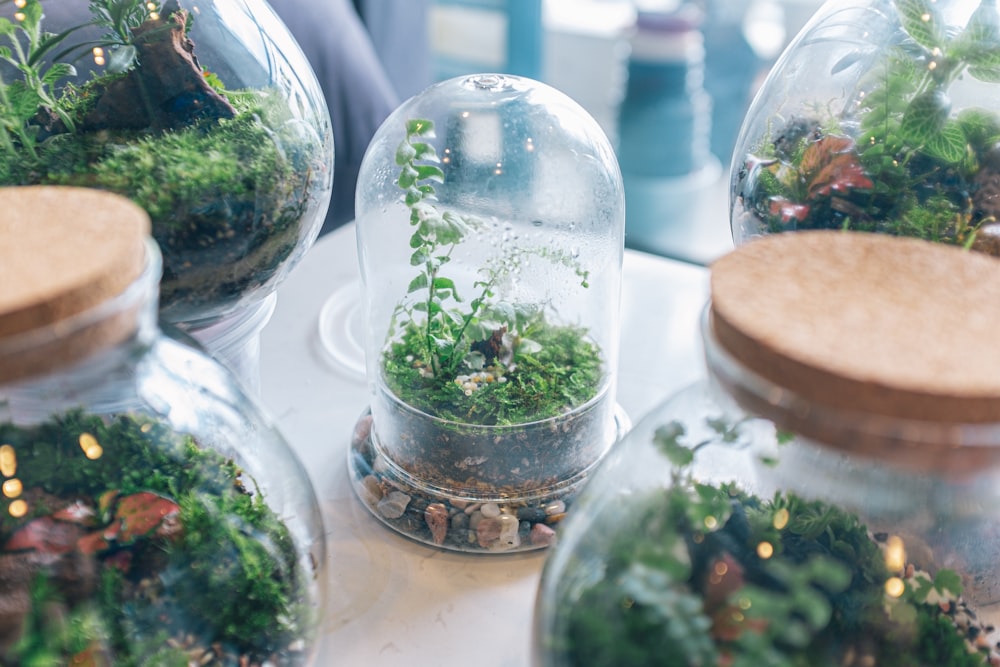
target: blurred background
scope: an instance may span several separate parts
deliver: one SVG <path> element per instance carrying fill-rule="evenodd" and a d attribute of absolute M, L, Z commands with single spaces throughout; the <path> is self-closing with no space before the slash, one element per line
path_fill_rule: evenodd
<path fill-rule="evenodd" d="M 626 246 L 703 265 L 733 247 L 729 229 L 728 180 L 733 148 L 744 115 L 754 94 L 783 50 L 818 8 L 822 0 L 406 0 L 352 0 L 394 97 L 387 108 L 417 93 L 435 81 L 475 72 L 502 72 L 529 77 L 547 83 L 573 98 L 600 123 L 615 147 L 624 178 L 626 193 Z M 272 0 L 280 14 L 282 0 Z"/>

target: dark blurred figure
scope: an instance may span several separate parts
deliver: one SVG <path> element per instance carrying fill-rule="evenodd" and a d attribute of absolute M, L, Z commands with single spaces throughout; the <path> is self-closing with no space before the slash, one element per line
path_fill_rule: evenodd
<path fill-rule="evenodd" d="M 295 37 L 312 66 L 323 89 L 332 119 L 335 145 L 335 169 L 332 201 L 321 235 L 354 218 L 354 196 L 359 168 L 367 146 L 378 127 L 403 98 L 416 93 L 428 84 L 429 59 L 426 32 L 426 0 L 415 0 L 270 0 L 271 5 Z"/>

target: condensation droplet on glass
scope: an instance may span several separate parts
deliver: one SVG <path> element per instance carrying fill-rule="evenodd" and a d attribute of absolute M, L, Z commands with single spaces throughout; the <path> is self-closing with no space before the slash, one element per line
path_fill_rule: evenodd
<path fill-rule="evenodd" d="M 534 220 L 533 220 L 531 224 L 536 227 L 540 227 L 544 224 L 542 220 L 536 220 L 538 219 Z"/>

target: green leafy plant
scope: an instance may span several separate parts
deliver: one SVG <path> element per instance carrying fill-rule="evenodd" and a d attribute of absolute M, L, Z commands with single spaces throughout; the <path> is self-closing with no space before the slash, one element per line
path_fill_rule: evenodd
<path fill-rule="evenodd" d="M 188 49 L 198 47 L 188 35 L 194 19 L 173 0 L 161 4 L 135 0 L 86 0 L 91 18 L 57 33 L 44 30 L 43 0 L 16 0 L 12 18 L 0 17 L 0 61 L 7 66 L 0 74 L 0 186 L 61 185 L 101 188 L 130 198 L 149 213 L 164 260 L 160 313 L 173 323 L 209 319 L 231 311 L 245 295 L 271 282 L 303 238 L 301 222 L 318 207 L 318 191 L 328 167 L 319 137 L 305 130 L 302 109 L 292 108 L 286 95 L 276 89 L 230 90 L 214 73 L 203 70 Z M 93 74 L 83 82 L 75 69 L 81 57 L 93 58 Z"/>
<path fill-rule="evenodd" d="M 692 442 L 683 423 L 673 421 L 655 430 L 653 443 L 670 463 L 670 480 L 664 487 L 644 495 L 624 495 L 608 510 L 614 530 L 587 539 L 561 579 L 554 634 L 546 638 L 553 664 L 578 666 L 620 664 L 637 665 L 761 667 L 832 667 L 848 664 L 985 667 L 998 657 L 989 647 L 975 642 L 984 627 L 962 628 L 955 621 L 956 610 L 963 607 L 961 577 L 945 567 L 932 574 L 911 568 L 889 569 L 888 536 L 872 534 L 859 517 L 834 505 L 779 491 L 769 500 L 746 493 L 736 484 L 699 482 L 693 468 L 699 452 L 709 445 L 745 448 L 740 425 L 719 417 L 705 420 L 712 436 Z"/>
<path fill-rule="evenodd" d="M 420 409 L 455 421 L 490 424 L 507 424 L 555 416 L 594 397 L 602 376 L 600 353 L 582 328 L 552 324 L 540 304 L 513 303 L 498 298 L 497 287 L 528 258 L 537 257 L 571 270 L 583 288 L 587 288 L 589 275 L 567 251 L 547 247 L 507 247 L 481 267 L 472 287 L 477 293 L 466 302 L 455 280 L 446 274 L 455 250 L 469 234 L 485 232 L 486 224 L 480 218 L 440 209 L 434 185 L 445 181 L 435 148 L 427 141 L 435 134 L 430 120 L 417 119 L 406 122 L 406 135 L 396 151 L 397 182 L 409 211 L 411 264 L 420 270 L 407 287 L 407 297 L 397 305 L 389 335 L 390 341 L 383 365 L 392 390 Z"/>
<path fill-rule="evenodd" d="M 7 451 L 6 472 L 14 459 L 19 493 L 7 493 L 0 522 L 0 598 L 8 610 L 17 609 L 22 593 L 31 597 L 20 622 L 8 615 L 0 629 L 0 662 L 6 665 L 187 665 L 195 653 L 209 666 L 271 660 L 286 666 L 304 664 L 303 650 L 290 648 L 311 636 L 312 617 L 307 590 L 310 573 L 303 571 L 291 532 L 239 466 L 158 421 L 124 415 L 111 420 L 75 411 L 28 429 L 0 423 L 0 439 Z"/>
<path fill-rule="evenodd" d="M 841 228 L 905 235 L 972 247 L 981 226 L 995 222 L 999 212 L 983 190 L 984 179 L 996 171 L 996 145 L 1000 138 L 1000 115 L 989 109 L 970 107 L 953 114 L 949 90 L 958 79 L 969 78 L 991 84 L 1000 83 L 1000 21 L 995 0 L 983 0 L 964 27 L 946 26 L 939 3 L 928 0 L 896 0 L 891 3 L 902 38 L 888 48 L 860 79 L 856 98 L 839 117 L 792 118 L 761 139 L 741 172 L 740 195 L 744 207 L 769 231 L 817 228 Z M 855 66 L 862 59 L 853 51 L 834 67 L 835 74 Z"/>

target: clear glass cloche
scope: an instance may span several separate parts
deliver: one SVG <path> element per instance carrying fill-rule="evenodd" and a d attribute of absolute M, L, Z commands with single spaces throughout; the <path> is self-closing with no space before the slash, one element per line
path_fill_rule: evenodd
<path fill-rule="evenodd" d="M 452 79 L 432 86 L 399 107 L 381 126 L 363 159 L 356 198 L 358 247 L 362 274 L 367 370 L 372 405 L 358 423 L 352 447 L 351 468 L 356 491 L 379 519 L 402 534 L 452 550 L 487 552 L 533 549 L 547 545 L 581 482 L 618 436 L 624 417 L 617 409 L 615 394 L 624 215 L 622 180 L 612 148 L 596 121 L 567 96 L 540 82 L 506 75 L 482 74 Z"/>
<path fill-rule="evenodd" d="M 157 297 L 161 263 L 145 212 L 126 198 L 92 189 L 57 186 L 0 187 L 0 438 L 0 665 L 78 665 L 132 667 L 166 665 L 306 667 L 314 662 L 324 603 L 325 534 L 313 487 L 298 458 L 232 374 L 202 352 L 164 335 L 158 327 Z"/>
<path fill-rule="evenodd" d="M 879 667 L 910 666 L 989 667 L 1000 663 L 1000 562 L 1000 355 L 977 344 L 1000 323 L 998 312 L 976 306 L 1000 293 L 1000 264 L 993 258 L 930 241 L 868 233 L 824 230 L 772 235 L 751 241 L 712 264 L 711 300 L 701 320 L 707 376 L 653 409 L 608 455 L 585 487 L 547 557 L 537 598 L 533 664 L 539 667 L 582 667 L 602 665 Z"/>
<path fill-rule="evenodd" d="M 997 254 L 1000 170 L 1000 17 L 994 0 L 830 0 L 818 11 L 783 53 L 757 94 L 745 119 L 734 152 L 731 177 L 731 225 L 737 245 L 757 235 L 804 229 L 848 229 L 910 236 L 965 246 Z"/>
<path fill-rule="evenodd" d="M 327 208 L 332 184 L 333 139 L 329 114 L 314 72 L 282 22 L 264 0 L 16 0 L 0 5 L 0 186 L 49 184 L 91 187 L 127 196 L 149 213 L 163 258 L 160 307 L 162 318 L 190 330 L 208 325 L 235 312 L 249 310 L 270 294 L 316 239 Z"/>

